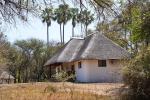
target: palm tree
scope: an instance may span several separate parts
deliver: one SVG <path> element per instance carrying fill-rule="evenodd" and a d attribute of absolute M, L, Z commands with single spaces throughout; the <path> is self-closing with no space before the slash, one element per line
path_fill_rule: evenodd
<path fill-rule="evenodd" d="M 62 18 L 61 13 L 61 9 L 57 8 L 56 8 L 54 12 L 54 20 L 57 21 L 58 25 L 59 23 L 60 29 L 60 34 L 61 46 L 63 41 L 61 40 L 63 40 L 62 37 L 62 26 L 61 28 L 62 24 L 62 20 L 61 16 Z"/>
<path fill-rule="evenodd" d="M 53 9 L 51 8 L 45 8 L 42 12 L 42 22 L 47 24 L 47 48 L 49 45 L 49 26 L 51 26 L 51 21 L 53 18 Z"/>
<path fill-rule="evenodd" d="M 62 4 L 58 6 L 60 7 L 58 8 L 60 12 L 59 16 L 56 17 L 59 18 L 59 21 L 62 22 L 63 28 L 63 36 L 62 34 L 63 43 L 64 45 L 64 28 L 66 24 L 71 18 L 71 11 L 69 7 L 70 6 L 66 4 Z"/>
<path fill-rule="evenodd" d="M 76 24 L 78 21 L 77 22 L 78 12 L 78 8 L 71 8 L 72 21 L 72 37 L 74 37 L 74 29 L 76 25 Z"/>
<path fill-rule="evenodd" d="M 78 17 L 78 20 L 80 23 L 85 25 L 85 29 L 86 37 L 88 32 L 87 31 L 88 25 L 90 25 L 94 20 L 94 14 L 91 14 L 91 12 L 87 10 L 84 10 L 83 12 L 82 10 Z"/>

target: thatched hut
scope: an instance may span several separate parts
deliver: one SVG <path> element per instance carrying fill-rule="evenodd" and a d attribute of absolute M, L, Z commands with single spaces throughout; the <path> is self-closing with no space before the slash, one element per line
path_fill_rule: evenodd
<path fill-rule="evenodd" d="M 99 33 L 95 33 L 97 34 L 92 34 L 84 38 L 72 38 L 69 42 L 65 44 L 63 48 L 62 48 L 51 58 L 45 63 L 45 66 L 47 66 L 51 68 L 55 68 L 61 70 L 74 70 L 76 73 L 76 77 L 77 81 L 82 82 L 120 82 L 122 79 L 122 75 L 121 77 L 120 71 L 122 67 L 121 60 L 124 59 L 129 58 L 130 55 L 129 54 L 126 50 L 103 35 Z"/>
<path fill-rule="evenodd" d="M 14 83 L 14 79 L 15 79 L 11 74 L 6 71 L 2 70 L 0 70 L 0 84 L 5 84 Z"/>

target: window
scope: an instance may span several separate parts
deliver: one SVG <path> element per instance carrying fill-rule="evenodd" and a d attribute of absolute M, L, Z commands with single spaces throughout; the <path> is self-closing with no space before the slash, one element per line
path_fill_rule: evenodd
<path fill-rule="evenodd" d="M 81 62 L 78 62 L 78 68 L 82 68 L 82 66 Z"/>
<path fill-rule="evenodd" d="M 98 67 L 106 67 L 106 60 L 98 60 Z"/>
<path fill-rule="evenodd" d="M 114 64 L 116 62 L 115 59 L 111 59 L 109 60 L 111 64 Z"/>

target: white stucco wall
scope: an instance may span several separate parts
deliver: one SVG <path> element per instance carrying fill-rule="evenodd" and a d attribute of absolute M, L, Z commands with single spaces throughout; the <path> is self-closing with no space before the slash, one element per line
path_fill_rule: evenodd
<path fill-rule="evenodd" d="M 106 67 L 98 67 L 98 60 L 83 60 L 81 61 L 82 63 L 82 68 L 78 68 L 78 62 L 75 62 L 75 66 L 76 74 L 77 81 L 82 82 L 120 82 L 122 79 L 120 72 L 121 68 L 121 64 L 120 64 L 119 60 L 115 60 L 114 63 L 111 63 L 110 60 L 108 60 L 106 61 L 107 65 Z"/>

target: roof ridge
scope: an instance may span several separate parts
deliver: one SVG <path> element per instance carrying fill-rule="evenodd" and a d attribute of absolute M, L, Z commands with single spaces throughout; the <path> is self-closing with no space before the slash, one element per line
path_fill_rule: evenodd
<path fill-rule="evenodd" d="M 85 38 L 79 37 L 71 37 L 71 39 L 83 39 Z"/>

